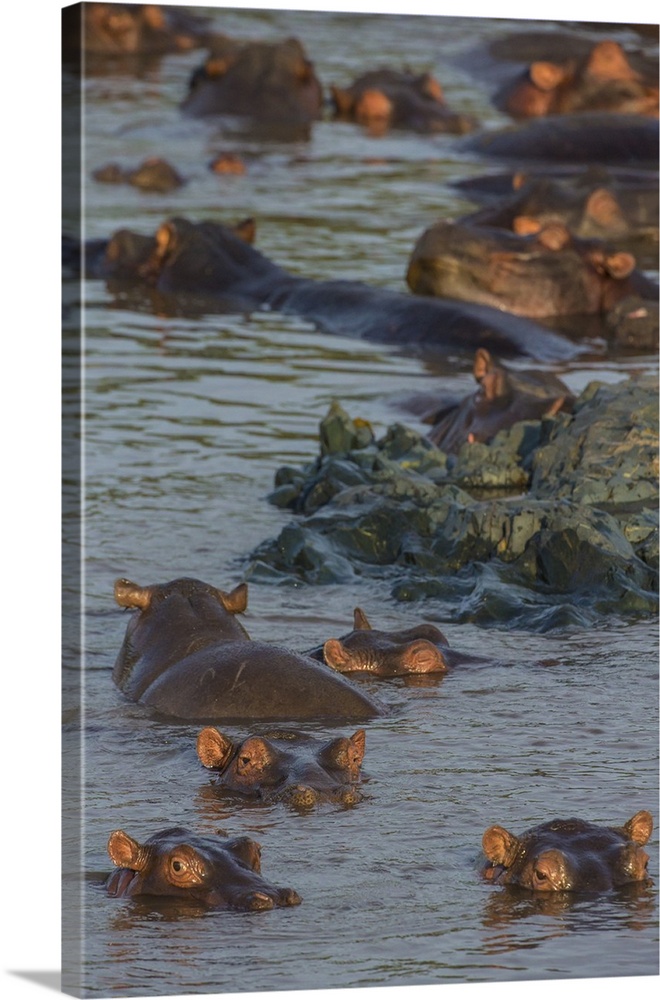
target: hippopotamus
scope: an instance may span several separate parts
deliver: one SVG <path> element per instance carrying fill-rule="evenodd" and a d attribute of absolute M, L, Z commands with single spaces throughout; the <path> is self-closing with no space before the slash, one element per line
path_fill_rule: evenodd
<path fill-rule="evenodd" d="M 580 892 L 601 892 L 633 882 L 647 882 L 648 855 L 642 848 L 650 838 L 653 828 L 653 819 L 648 811 L 639 811 L 621 827 L 603 826 L 576 818 L 552 820 L 531 828 L 518 837 L 499 826 L 491 826 L 485 831 L 482 842 L 486 861 L 483 874 L 486 879 L 498 884 L 514 886 L 541 892 L 561 891 Z"/>
<path fill-rule="evenodd" d="M 85 3 L 62 9 L 62 30 L 64 55 L 77 59 L 82 50 L 87 58 L 150 57 L 187 51 L 212 45 L 218 36 L 208 29 L 209 20 L 184 8 L 150 4 Z"/>
<path fill-rule="evenodd" d="M 106 888 L 109 895 L 115 897 L 163 897 L 190 902 L 210 908 L 256 911 L 301 904 L 302 899 L 294 889 L 274 886 L 261 876 L 261 846 L 249 837 L 241 836 L 225 840 L 212 836 L 199 835 L 183 827 L 172 827 L 158 832 L 141 844 L 120 829 L 111 832 L 108 843 L 108 854 L 118 869 L 107 878 Z"/>
<path fill-rule="evenodd" d="M 613 166 L 617 165 L 657 170 L 659 149 L 658 122 L 643 115 L 587 112 L 582 112 L 532 119 L 518 125 L 496 130 L 487 130 L 461 140 L 467 149 L 485 155 L 514 161 L 529 160 L 568 164 L 596 163 Z"/>
<path fill-rule="evenodd" d="M 336 118 L 357 122 L 366 127 L 371 134 L 382 134 L 390 128 L 407 128 L 418 132 L 463 134 L 475 130 L 476 120 L 468 116 L 452 112 L 446 105 L 440 84 L 430 73 L 416 75 L 408 71 L 399 71 L 385 68 L 371 71 L 360 76 L 347 89 L 332 85 L 330 89 Z"/>
<path fill-rule="evenodd" d="M 501 310 L 472 303 L 427 299 L 350 280 L 316 281 L 286 272 L 252 246 L 254 220 L 248 220 L 233 229 L 214 222 L 194 222 L 174 217 L 161 225 L 153 238 L 125 230 L 117 231 L 102 249 L 95 241 L 92 253 L 86 253 L 87 275 L 105 278 L 110 288 L 126 293 L 129 289 L 148 298 L 159 311 L 166 310 L 171 298 L 179 309 L 187 303 L 192 310 L 215 312 L 263 309 L 301 316 L 329 333 L 359 337 L 429 353 L 470 352 L 484 345 L 502 357 L 526 356 L 545 361 L 569 360 L 591 348 L 521 317 L 505 316 Z"/>
<path fill-rule="evenodd" d="M 526 175 L 523 170 L 509 177 L 509 196 L 462 219 L 471 224 L 502 228 L 521 234 L 537 232 L 550 222 L 562 222 L 576 237 L 641 242 L 645 239 L 651 244 L 655 256 L 657 251 L 659 202 L 657 174 L 636 176 L 635 180 L 618 178 L 605 170 L 588 168 L 582 171 L 544 176 Z"/>
<path fill-rule="evenodd" d="M 124 695 L 164 716 L 201 721 L 252 720 L 298 720 L 321 719 L 364 720 L 384 714 L 384 707 L 325 665 L 288 649 L 251 639 L 237 616 L 247 609 L 247 584 L 240 584 L 228 593 L 194 578 L 180 578 L 163 585 L 141 586 L 123 579 L 115 583 L 115 599 L 120 606 L 134 611 L 111 676 Z"/>
<path fill-rule="evenodd" d="M 183 113 L 196 117 L 222 114 L 249 118 L 270 123 L 309 124 L 320 117 L 323 104 L 323 91 L 312 64 L 298 39 L 291 37 L 279 42 L 249 42 L 231 47 L 225 45 L 211 52 L 203 65 L 194 71 L 190 80 L 188 93 L 181 105 Z"/>
<path fill-rule="evenodd" d="M 517 421 L 536 420 L 562 412 L 571 412 L 575 398 L 563 382 L 551 372 L 539 371 L 512 371 L 496 361 L 486 349 L 479 349 L 475 354 L 473 373 L 478 386 L 475 392 L 458 402 L 439 408 L 435 406 L 422 416 L 422 421 L 433 425 L 427 436 L 438 447 L 449 454 L 456 454 L 465 443 L 489 443 L 500 430 L 511 428 Z"/>
<path fill-rule="evenodd" d="M 93 171 L 92 176 L 95 180 L 104 183 L 126 183 L 145 191 L 151 191 L 159 193 L 166 193 L 177 189 L 185 184 L 184 180 L 174 167 L 165 160 L 158 157 L 150 157 L 142 162 L 139 166 L 133 169 L 122 168 L 119 164 L 111 163 Z"/>
<path fill-rule="evenodd" d="M 459 660 L 471 659 L 453 651 L 443 633 L 435 626 L 429 623 L 423 623 L 408 629 L 385 631 L 373 629 L 364 611 L 358 607 L 354 609 L 353 630 L 340 638 L 331 638 L 321 645 L 308 651 L 309 655 L 324 662 L 340 673 L 367 673 L 380 677 L 393 677 L 437 673 L 444 673 Z"/>
<path fill-rule="evenodd" d="M 594 45 L 585 57 L 570 58 L 557 62 L 546 60 L 536 60 L 518 77 L 506 84 L 494 97 L 495 106 L 518 119 L 584 111 L 595 111 L 658 116 L 658 95 L 657 72 L 652 79 L 646 79 L 632 68 L 622 47 L 616 41 L 604 40 Z"/>
<path fill-rule="evenodd" d="M 252 736 L 235 743 L 215 727 L 206 727 L 197 736 L 197 754 L 205 767 L 217 772 L 214 789 L 268 801 L 282 801 L 298 809 L 309 809 L 323 801 L 334 801 L 349 806 L 359 799 L 357 784 L 365 751 L 365 730 L 360 728 L 351 737 L 340 737 L 324 742 L 293 732 L 282 731 L 262 736 Z"/>
<path fill-rule="evenodd" d="M 484 304 L 530 317 L 546 317 L 570 315 L 603 315 L 624 297 L 635 295 L 657 300 L 658 286 L 637 268 L 635 257 L 628 252 L 612 250 L 605 242 L 595 239 L 586 240 L 574 237 L 563 223 L 551 222 L 536 231 L 532 224 L 528 236 L 493 227 L 476 225 L 468 221 L 455 222 L 439 221 L 423 232 L 412 251 L 406 276 L 409 287 L 417 294 L 442 296 Z"/>

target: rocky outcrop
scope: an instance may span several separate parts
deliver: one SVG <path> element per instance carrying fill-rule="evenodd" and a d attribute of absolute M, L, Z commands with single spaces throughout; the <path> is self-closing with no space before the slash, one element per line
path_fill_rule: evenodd
<path fill-rule="evenodd" d="M 252 555 L 249 573 L 265 578 L 289 578 L 315 584 L 344 582 L 357 576 L 391 575 L 393 596 L 403 600 L 455 594 L 458 617 L 490 621 L 511 613 L 512 601 L 518 608 L 544 606 L 546 623 L 589 620 L 601 615 L 642 616 L 657 611 L 658 544 L 658 380 L 648 376 L 612 384 L 590 383 L 577 400 L 573 413 L 516 424 L 511 430 L 500 432 L 490 444 L 465 444 L 457 456 L 447 456 L 424 437 L 399 423 L 394 425 L 377 441 L 366 422 L 352 419 L 335 403 L 320 426 L 320 455 L 304 468 L 280 468 L 270 501 L 296 515 L 275 540 L 262 543 Z"/>

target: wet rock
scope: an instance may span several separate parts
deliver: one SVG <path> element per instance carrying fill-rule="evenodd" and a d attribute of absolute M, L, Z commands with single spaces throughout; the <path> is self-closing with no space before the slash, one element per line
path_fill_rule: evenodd
<path fill-rule="evenodd" d="M 392 573 L 393 595 L 401 601 L 432 597 L 455 601 L 458 619 L 497 620 L 498 613 L 527 625 L 532 618 L 556 625 L 596 616 L 651 614 L 657 610 L 658 542 L 658 379 L 647 375 L 611 385 L 591 382 L 578 399 L 573 413 L 519 423 L 499 433 L 490 444 L 465 444 L 457 456 L 449 457 L 412 429 L 396 423 L 377 441 L 366 423 L 352 420 L 337 403 L 322 423 L 320 457 L 302 469 L 285 468 L 278 473 L 273 501 L 301 515 L 253 554 L 252 567 L 271 568 L 282 579 L 312 583 L 343 582 L 352 577 Z"/>

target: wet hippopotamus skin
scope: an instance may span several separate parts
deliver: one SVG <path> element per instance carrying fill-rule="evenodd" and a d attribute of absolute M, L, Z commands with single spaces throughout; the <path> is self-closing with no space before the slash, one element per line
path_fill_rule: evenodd
<path fill-rule="evenodd" d="M 195 70 L 190 80 L 189 91 L 181 106 L 183 112 L 193 117 L 226 114 L 269 122 L 298 124 L 309 123 L 320 117 L 323 103 L 323 92 L 312 63 L 307 57 L 301 43 L 294 37 L 278 42 L 252 42 L 223 46 L 212 51 L 202 66 Z"/>
<path fill-rule="evenodd" d="M 329 668 L 308 657 L 271 644 L 251 640 L 237 617 L 247 607 L 247 585 L 241 584 L 229 593 L 192 578 L 181 578 L 166 584 L 142 587 L 124 579 L 115 583 L 115 599 L 119 605 L 133 611 L 113 672 L 113 681 L 127 697 L 167 717 L 205 721 L 342 719 L 365 720 L 385 713 L 382 706 Z"/>
<path fill-rule="evenodd" d="M 477 302 L 529 317 L 545 317 L 575 315 L 603 315 L 628 295 L 636 295 L 653 300 L 657 298 L 659 288 L 640 271 L 632 254 L 612 249 L 603 241 L 577 239 L 561 222 L 550 223 L 524 236 L 494 227 L 476 225 L 469 221 L 448 222 L 440 221 L 424 231 L 412 251 L 406 275 L 408 286 L 416 293 Z"/>
<path fill-rule="evenodd" d="M 473 373 L 478 385 L 476 391 L 457 403 L 439 409 L 435 407 L 422 417 L 423 421 L 433 425 L 427 436 L 438 447 L 449 454 L 456 454 L 465 443 L 489 443 L 500 430 L 508 429 L 519 421 L 536 420 L 562 412 L 571 412 L 575 398 L 566 385 L 552 373 L 541 371 L 513 371 L 498 363 L 484 348 L 475 353 Z"/>
<path fill-rule="evenodd" d="M 154 157 L 147 159 L 135 169 L 126 169 L 115 163 L 110 163 L 94 171 L 92 175 L 95 180 L 102 183 L 126 183 L 145 191 L 165 193 L 175 190 L 184 185 L 185 181 L 172 165 L 162 158 Z"/>
<path fill-rule="evenodd" d="M 190 902 L 211 908 L 256 911 L 299 904 L 303 900 L 293 889 L 276 887 L 261 876 L 261 846 L 246 835 L 226 840 L 211 836 L 201 836 L 183 827 L 172 827 L 156 833 L 143 843 L 139 843 L 122 830 L 114 830 L 108 840 L 108 854 L 118 869 L 111 874 L 106 882 L 106 891 L 112 897 L 158 897 Z"/>
<path fill-rule="evenodd" d="M 63 47 L 65 55 L 70 53 L 75 59 L 82 50 L 88 58 L 101 57 L 105 58 L 135 56 L 161 56 L 168 53 L 186 52 L 194 48 L 210 45 L 216 37 L 208 28 L 208 20 L 182 8 L 151 4 L 86 3 L 63 10 Z"/>
<path fill-rule="evenodd" d="M 317 281 L 289 274 L 251 246 L 255 228 L 251 219 L 234 229 L 211 222 L 194 223 L 177 217 L 162 224 L 153 238 L 121 229 L 102 247 L 95 241 L 92 253 L 87 253 L 87 275 L 106 279 L 109 289 L 142 294 L 154 303 L 151 308 L 166 309 L 170 298 L 195 310 L 215 312 L 251 309 L 268 309 L 305 318 L 327 332 L 389 343 L 428 353 L 472 352 L 483 345 L 504 357 L 524 355 L 541 360 L 565 360 L 581 354 L 588 348 L 525 319 L 502 315 L 501 311 L 476 304 L 433 300 L 346 280 Z"/>
<path fill-rule="evenodd" d="M 252 736 L 235 743 L 215 727 L 206 727 L 199 734 L 197 740 L 198 757 L 204 766 L 216 772 L 215 789 L 265 801 L 282 801 L 296 809 L 308 809 L 325 800 L 351 805 L 359 800 L 358 782 L 365 751 L 365 730 L 360 728 L 351 737 L 340 737 L 324 742 L 293 732 L 277 732 L 260 736 Z"/>
<path fill-rule="evenodd" d="M 363 609 L 354 608 L 354 629 L 340 638 L 330 638 L 323 645 L 309 651 L 309 655 L 323 661 L 340 673 L 367 673 L 381 677 L 394 677 L 416 674 L 445 673 L 455 661 L 454 655 L 443 632 L 428 622 L 407 629 L 386 631 L 373 629 Z"/>
<path fill-rule="evenodd" d="M 647 881 L 648 854 L 642 849 L 652 834 L 653 822 L 650 812 L 640 811 L 621 827 L 602 826 L 578 819 L 558 819 L 535 826 L 518 837 L 499 826 L 492 826 L 483 834 L 483 849 L 487 860 L 483 872 L 485 878 L 494 883 L 519 887 L 541 892 L 563 891 L 576 892 L 601 892 L 629 883 Z"/>
<path fill-rule="evenodd" d="M 629 242 L 642 246 L 644 240 L 649 242 L 649 267 L 657 258 L 659 197 L 657 172 L 619 178 L 615 173 L 592 168 L 586 170 L 535 176 L 521 171 L 509 176 L 508 188 L 503 184 L 504 197 L 497 202 L 481 209 L 462 220 L 471 224 L 502 228 L 522 234 L 537 232 L 549 223 L 560 222 L 579 238 L 596 238 Z"/>
<path fill-rule="evenodd" d="M 595 163 L 606 165 L 657 170 L 659 148 L 658 125 L 656 120 L 641 115 L 588 112 L 578 112 L 528 120 L 518 125 L 465 137 L 461 142 L 470 150 L 480 154 L 512 161 L 517 165 L 522 161 L 541 161 L 552 164 L 578 164 Z"/>
<path fill-rule="evenodd" d="M 330 90 L 336 118 L 353 121 L 366 127 L 371 134 L 381 135 L 391 128 L 406 128 L 414 131 L 461 134 L 473 131 L 477 122 L 469 116 L 452 112 L 446 105 L 439 82 L 429 72 L 417 75 L 410 72 L 387 69 L 378 69 L 363 74 L 345 89 L 332 84 Z"/>
<path fill-rule="evenodd" d="M 496 106 L 517 119 L 575 112 L 594 111 L 658 116 L 658 92 L 657 77 L 644 79 L 641 74 L 633 69 L 622 47 L 616 41 L 604 40 L 597 43 L 585 56 L 558 61 L 536 60 L 518 77 L 504 86 L 493 99 Z"/>

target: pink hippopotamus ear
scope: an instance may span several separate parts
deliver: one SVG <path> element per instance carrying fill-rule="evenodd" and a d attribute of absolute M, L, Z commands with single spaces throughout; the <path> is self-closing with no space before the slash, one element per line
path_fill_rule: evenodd
<path fill-rule="evenodd" d="M 371 630 L 372 627 L 368 620 L 366 615 L 362 609 L 357 606 L 354 610 L 354 622 L 353 626 L 354 630 Z"/>
<path fill-rule="evenodd" d="M 495 825 L 486 830 L 482 839 L 482 846 L 487 859 L 493 864 L 508 867 L 513 863 L 519 848 L 519 839 L 502 827 Z"/>
<path fill-rule="evenodd" d="M 238 614 L 246 611 L 248 600 L 248 587 L 246 583 L 242 583 L 229 592 L 218 590 L 220 602 L 227 611 L 233 614 Z"/>
<path fill-rule="evenodd" d="M 323 654 L 325 663 L 333 669 L 340 672 L 352 669 L 353 659 L 350 652 L 345 647 L 339 639 L 328 639 L 323 646 Z"/>
<path fill-rule="evenodd" d="M 641 846 L 647 843 L 653 831 L 653 819 L 651 815 L 648 811 L 642 810 L 637 813 L 625 824 L 624 829 L 631 840 Z"/>
<path fill-rule="evenodd" d="M 149 607 L 153 593 L 153 587 L 142 587 L 126 579 L 119 579 L 115 582 L 114 589 L 114 594 L 116 602 L 121 606 L 127 608 L 138 608 L 144 610 Z"/>
<path fill-rule="evenodd" d="M 109 838 L 107 847 L 109 855 L 114 864 L 122 868 L 126 868 L 138 872 L 145 868 L 148 858 L 146 849 L 121 829 L 112 832 Z"/>
<path fill-rule="evenodd" d="M 234 747 L 231 741 L 214 727 L 206 727 L 198 734 L 196 746 L 198 756 L 202 764 L 207 768 L 221 770 L 226 766 L 232 754 Z"/>
<path fill-rule="evenodd" d="M 550 91 L 556 88 L 564 80 L 565 74 L 565 70 L 561 65 L 546 61 L 538 61 L 531 64 L 529 68 L 529 77 L 531 81 L 539 90 L 546 91 Z"/>

